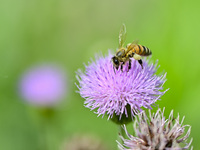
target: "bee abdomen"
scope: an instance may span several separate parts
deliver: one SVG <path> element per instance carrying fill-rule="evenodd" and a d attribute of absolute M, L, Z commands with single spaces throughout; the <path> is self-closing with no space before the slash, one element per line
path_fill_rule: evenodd
<path fill-rule="evenodd" d="M 137 45 L 135 48 L 135 53 L 136 53 L 142 56 L 147 56 L 152 54 L 151 50 L 150 49 L 146 47 L 141 45 Z"/>

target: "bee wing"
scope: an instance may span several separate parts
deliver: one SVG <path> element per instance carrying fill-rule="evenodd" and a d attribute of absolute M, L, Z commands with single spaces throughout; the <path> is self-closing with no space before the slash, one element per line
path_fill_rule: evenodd
<path fill-rule="evenodd" d="M 138 38 L 136 41 L 135 39 L 132 43 L 132 44 L 137 45 L 138 45 L 139 41 Z"/>
<path fill-rule="evenodd" d="M 138 45 L 139 41 L 140 40 L 135 40 L 130 44 L 133 46 L 129 47 L 128 46 L 128 51 Z"/>
<path fill-rule="evenodd" d="M 119 38 L 119 48 L 123 47 L 124 43 L 125 43 L 126 35 L 126 28 L 125 24 L 122 24 L 121 29 L 120 27 Z"/>

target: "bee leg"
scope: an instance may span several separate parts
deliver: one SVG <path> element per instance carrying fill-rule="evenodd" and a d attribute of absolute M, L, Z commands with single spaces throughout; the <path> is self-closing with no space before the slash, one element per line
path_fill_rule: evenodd
<path fill-rule="evenodd" d="M 143 70 L 143 64 L 141 59 L 139 60 L 138 61 L 142 68 Z"/>
<path fill-rule="evenodd" d="M 122 63 L 121 66 L 121 70 L 123 73 L 123 64 L 125 63 Z"/>
<path fill-rule="evenodd" d="M 118 70 L 120 65 L 119 64 L 116 66 L 116 70 Z"/>
<path fill-rule="evenodd" d="M 125 64 L 125 63 L 124 61 L 121 65 L 121 70 L 123 73 L 123 67 Z"/>
<path fill-rule="evenodd" d="M 131 59 L 129 59 L 129 61 L 128 72 L 131 68 Z"/>
<path fill-rule="evenodd" d="M 113 65 L 114 72 L 117 73 L 114 71 L 118 70 L 119 66 L 115 66 L 115 68 Z"/>

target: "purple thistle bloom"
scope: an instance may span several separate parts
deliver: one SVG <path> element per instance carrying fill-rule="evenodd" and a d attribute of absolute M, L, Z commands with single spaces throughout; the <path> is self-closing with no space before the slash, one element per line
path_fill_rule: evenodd
<path fill-rule="evenodd" d="M 119 116 L 120 121 L 123 114 L 127 118 L 131 118 L 140 111 L 142 111 L 142 107 L 146 108 L 151 109 L 153 104 L 166 92 L 161 92 L 162 86 L 166 80 L 165 78 L 166 74 L 159 76 L 154 74 L 157 70 L 156 65 L 152 64 L 149 65 L 146 59 L 143 60 L 143 70 L 136 60 L 132 59 L 131 69 L 128 72 L 128 63 L 125 64 L 123 68 L 123 72 L 119 69 L 117 70 L 113 68 L 113 64 L 111 60 L 113 55 L 110 52 L 109 55 L 105 57 L 101 56 L 96 58 L 95 62 L 93 61 L 84 67 L 86 68 L 85 72 L 78 70 L 77 75 L 77 79 L 79 82 L 79 87 L 78 85 L 80 95 L 85 99 L 84 106 L 92 110 L 96 109 L 98 116 L 108 114 L 108 119 L 114 116 Z"/>
<path fill-rule="evenodd" d="M 150 110 L 149 113 L 149 117 L 147 116 L 145 112 L 143 112 L 137 116 L 133 126 L 135 132 L 135 136 L 129 134 L 127 130 L 125 124 L 123 127 L 128 138 L 129 139 L 125 139 L 121 134 L 120 137 L 124 143 L 122 146 L 117 140 L 118 144 L 118 147 L 122 150 L 133 150 L 131 149 L 138 150 L 178 150 L 189 149 L 190 146 L 192 142 L 192 138 L 188 144 L 187 140 L 190 134 L 191 129 L 191 125 L 182 125 L 184 119 L 184 117 L 180 123 L 179 116 L 176 118 L 173 117 L 173 111 L 171 111 L 171 112 L 168 119 L 165 119 L 164 115 L 164 111 L 163 109 L 163 113 L 159 108 L 156 113 L 151 114 Z M 185 133 L 186 128 L 188 128 L 187 132 Z"/>
<path fill-rule="evenodd" d="M 23 99 L 33 104 L 43 106 L 51 106 L 57 103 L 62 99 L 67 91 L 66 80 L 63 70 L 55 66 L 48 65 L 44 65 L 39 67 L 31 68 L 29 71 L 25 72 L 21 78 L 19 87 L 21 96 L 23 97 Z"/>

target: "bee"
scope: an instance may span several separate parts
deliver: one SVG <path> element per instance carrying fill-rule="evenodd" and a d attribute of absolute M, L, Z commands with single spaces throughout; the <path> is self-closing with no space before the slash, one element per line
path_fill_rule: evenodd
<path fill-rule="evenodd" d="M 124 47 L 125 40 L 126 36 L 126 28 L 125 24 L 123 24 L 120 30 L 119 35 L 119 47 L 115 55 L 115 56 L 112 57 L 113 66 L 118 70 L 118 69 L 121 64 L 121 70 L 123 70 L 123 65 L 127 62 L 129 62 L 128 69 L 128 71 L 131 67 L 131 59 L 129 58 L 133 58 L 138 61 L 142 68 L 143 70 L 142 56 L 148 56 L 152 54 L 151 50 L 148 48 L 144 46 L 138 44 L 137 45 L 138 41 L 133 41 L 133 42 L 126 45 L 126 47 Z"/>

